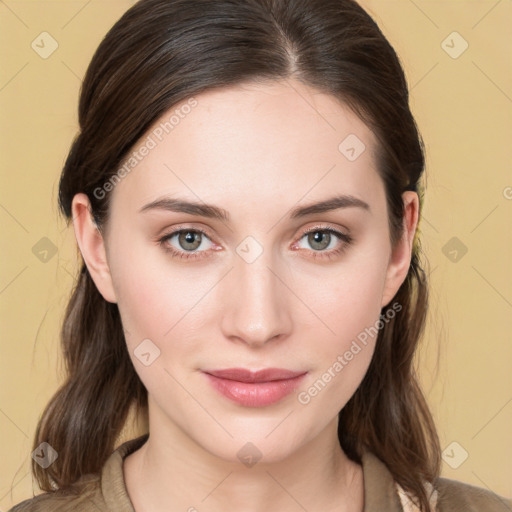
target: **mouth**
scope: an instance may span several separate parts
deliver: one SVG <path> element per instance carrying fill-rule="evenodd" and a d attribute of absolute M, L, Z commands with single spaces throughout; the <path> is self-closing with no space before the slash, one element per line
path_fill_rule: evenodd
<path fill-rule="evenodd" d="M 294 371 L 277 368 L 270 368 L 254 371 L 242 368 L 233 368 L 218 370 L 202 370 L 204 374 L 214 389 L 230 400 L 246 407 L 262 407 L 278 402 L 294 391 L 307 373 L 307 371 Z"/>

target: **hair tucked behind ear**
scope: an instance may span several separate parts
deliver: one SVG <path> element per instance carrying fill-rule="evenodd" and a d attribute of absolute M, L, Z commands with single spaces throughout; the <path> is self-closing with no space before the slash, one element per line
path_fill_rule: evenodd
<path fill-rule="evenodd" d="M 131 148 L 167 110 L 205 90 L 250 82 L 294 79 L 335 97 L 353 109 L 372 130 L 379 142 L 377 168 L 386 189 L 391 243 L 395 244 L 402 234 L 403 212 L 402 193 L 406 190 L 418 191 L 424 167 L 423 145 L 409 106 L 407 82 L 396 54 L 371 17 L 354 0 L 141 0 L 126 12 L 105 37 L 91 61 L 82 86 L 79 109 L 80 131 L 70 150 L 59 183 L 60 208 L 69 221 L 73 196 L 81 191 L 88 195 L 95 221 L 100 229 L 108 222 L 110 194 L 103 185 L 116 176 Z M 46 440 L 60 455 L 46 470 L 33 463 L 33 471 L 43 491 L 69 486 L 85 473 L 98 472 L 115 446 L 132 404 L 141 413 L 147 412 L 147 394 L 132 365 L 126 347 L 118 307 L 103 300 L 83 265 L 65 316 L 61 337 L 68 376 L 44 411 L 36 433 L 34 448 Z M 348 455 L 357 460 L 368 447 L 388 466 L 398 484 L 418 497 L 422 512 L 430 511 L 423 481 L 435 483 L 440 467 L 439 443 L 428 407 L 418 385 L 412 359 L 423 330 L 427 308 L 427 281 L 420 264 L 420 244 L 416 241 L 408 276 L 391 304 L 398 302 L 403 308 L 379 333 L 375 353 L 363 382 L 339 416 L 339 441 Z"/>

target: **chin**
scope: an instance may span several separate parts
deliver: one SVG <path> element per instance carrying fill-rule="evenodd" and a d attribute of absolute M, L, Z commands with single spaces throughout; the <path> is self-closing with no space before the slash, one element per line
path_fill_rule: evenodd
<path fill-rule="evenodd" d="M 280 462 L 288 458 L 301 448 L 309 439 L 305 431 L 298 432 L 294 429 L 287 428 L 293 426 L 293 422 L 287 419 L 283 420 L 290 413 L 286 411 L 274 416 L 266 418 L 264 422 L 257 422 L 254 418 L 238 422 L 236 428 L 231 425 L 225 424 L 226 429 L 231 433 L 232 439 L 223 429 L 218 429 L 216 434 L 205 439 L 203 430 L 194 441 L 215 457 L 230 463 L 241 464 L 247 467 L 251 467 L 258 463 L 272 464 Z"/>

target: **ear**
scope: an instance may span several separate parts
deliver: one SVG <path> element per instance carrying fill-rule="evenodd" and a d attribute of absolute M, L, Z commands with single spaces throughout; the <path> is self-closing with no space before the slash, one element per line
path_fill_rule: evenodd
<path fill-rule="evenodd" d="M 98 290 L 107 302 L 117 303 L 107 258 L 107 254 L 104 239 L 97 226 L 92 215 L 90 203 L 87 195 L 83 193 L 79 193 L 74 196 L 72 203 L 72 217 L 76 240 L 87 268 Z"/>
<path fill-rule="evenodd" d="M 389 262 L 383 292 L 381 307 L 385 307 L 391 301 L 406 278 L 410 265 L 414 240 L 419 216 L 419 199 L 417 193 L 412 191 L 407 191 L 402 194 L 404 204 L 403 233 L 401 238 L 393 249 Z"/>

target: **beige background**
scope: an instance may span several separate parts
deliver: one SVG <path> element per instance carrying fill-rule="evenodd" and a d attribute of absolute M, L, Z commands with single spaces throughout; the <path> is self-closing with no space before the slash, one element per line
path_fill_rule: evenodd
<path fill-rule="evenodd" d="M 421 225 L 424 247 L 429 258 L 433 305 L 418 365 L 445 450 L 442 475 L 491 489 L 510 498 L 512 494 L 512 321 L 512 175 L 511 171 L 512 111 L 511 35 L 512 1 L 363 0 L 362 4 L 374 15 L 402 59 L 410 83 L 412 107 L 426 143 L 428 170 L 425 216 Z M 32 440 L 37 418 L 62 379 L 58 333 L 77 260 L 74 235 L 57 214 L 57 185 L 62 166 L 77 126 L 76 110 L 80 83 L 91 57 L 104 34 L 133 2 L 108 0 L 70 1 L 0 1 L 0 89 L 1 171 L 0 207 L 2 262 L 0 273 L 1 343 L 0 430 L 1 434 L 0 511 L 38 492 L 29 473 Z M 51 42 L 42 32 L 47 32 L 58 42 L 58 49 L 45 60 L 30 45 L 46 37 L 45 49 Z"/>

